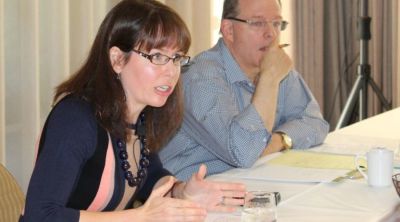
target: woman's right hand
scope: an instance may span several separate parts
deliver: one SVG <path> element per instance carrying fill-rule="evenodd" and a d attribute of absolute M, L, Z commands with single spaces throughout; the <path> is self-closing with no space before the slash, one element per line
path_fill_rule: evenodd
<path fill-rule="evenodd" d="M 184 222 L 191 222 L 204 221 L 207 213 L 206 210 L 199 205 L 191 201 L 166 197 L 166 195 L 171 189 L 176 180 L 171 175 L 165 183 L 154 189 L 148 199 L 142 207 L 138 208 L 140 220 L 138 221 L 165 222 Z"/>

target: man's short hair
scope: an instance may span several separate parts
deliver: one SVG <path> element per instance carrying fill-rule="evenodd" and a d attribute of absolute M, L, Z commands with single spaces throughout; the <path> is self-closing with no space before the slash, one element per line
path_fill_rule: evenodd
<path fill-rule="evenodd" d="M 239 14 L 238 9 L 238 1 L 240 0 L 224 0 L 222 16 L 222 19 L 225 19 L 229 17 L 235 17 Z M 278 1 L 281 6 L 281 1 L 279 0 Z"/>

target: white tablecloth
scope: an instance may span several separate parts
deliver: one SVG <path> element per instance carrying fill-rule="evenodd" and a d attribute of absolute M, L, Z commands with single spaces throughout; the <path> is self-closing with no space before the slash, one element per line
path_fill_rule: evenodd
<path fill-rule="evenodd" d="M 276 178 L 280 178 L 288 166 L 273 166 L 273 168 L 265 163 L 281 154 L 276 154 L 259 159 L 251 169 L 235 169 L 210 177 L 211 180 L 233 181 L 244 182 L 249 190 L 261 190 L 277 191 L 281 193 L 282 200 L 278 207 L 278 222 L 343 221 L 355 222 L 362 221 L 379 221 L 383 219 L 390 222 L 387 218 L 400 202 L 399 198 L 393 186 L 382 188 L 369 187 L 364 179 L 352 180 L 344 180 L 338 183 L 328 182 L 297 182 L 284 180 L 280 181 L 270 179 L 271 168 L 276 172 Z M 395 166 L 400 167 L 400 154 L 398 150 L 400 142 L 400 107 L 393 110 L 365 120 L 329 134 L 325 142 L 320 146 L 310 149 L 310 151 L 346 154 L 362 154 L 373 147 L 382 146 L 395 151 Z M 206 221 L 240 221 L 240 208 L 238 211 L 230 214 L 214 213 L 209 214 Z M 400 172 L 395 168 L 394 173 Z"/>

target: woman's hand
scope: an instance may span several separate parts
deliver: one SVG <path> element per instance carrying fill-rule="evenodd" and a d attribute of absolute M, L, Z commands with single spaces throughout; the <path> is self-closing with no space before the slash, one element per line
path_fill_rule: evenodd
<path fill-rule="evenodd" d="M 153 190 L 150 196 L 146 202 L 143 206 L 137 209 L 139 211 L 138 218 L 132 218 L 133 221 L 139 220 L 137 221 L 166 222 L 181 222 L 179 221 L 191 222 L 204 221 L 207 213 L 205 209 L 198 204 L 188 200 L 176 199 L 168 197 L 165 197 L 172 187 L 176 180 L 172 177 L 169 177 L 167 180 L 163 181 L 165 183 L 160 183 L 158 187 Z"/>
<path fill-rule="evenodd" d="M 243 205 L 244 203 L 245 190 L 245 186 L 239 183 L 235 183 L 212 181 L 208 181 L 204 180 L 206 173 L 206 165 L 201 165 L 198 172 L 194 174 L 189 181 L 185 184 L 182 192 L 184 198 L 195 202 L 199 204 L 208 210 L 212 211 L 227 212 L 232 212 L 236 210 L 236 206 Z"/>

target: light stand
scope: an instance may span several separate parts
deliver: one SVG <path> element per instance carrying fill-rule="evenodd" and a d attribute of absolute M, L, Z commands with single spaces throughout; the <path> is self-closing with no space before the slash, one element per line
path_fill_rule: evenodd
<path fill-rule="evenodd" d="M 353 86 L 348 99 L 346 103 L 336 126 L 336 131 L 349 123 L 349 118 L 354 107 L 357 97 L 358 92 L 359 106 L 359 120 L 361 121 L 367 117 L 367 113 L 368 83 L 370 84 L 373 90 L 377 95 L 380 101 L 387 110 L 391 108 L 391 103 L 388 102 L 379 88 L 371 77 L 371 67 L 368 63 L 368 42 L 371 38 L 370 27 L 371 19 L 368 15 L 368 0 L 360 0 L 360 16 L 358 22 L 359 31 L 360 39 L 360 63 L 357 70 L 358 74 L 357 78 Z"/>

